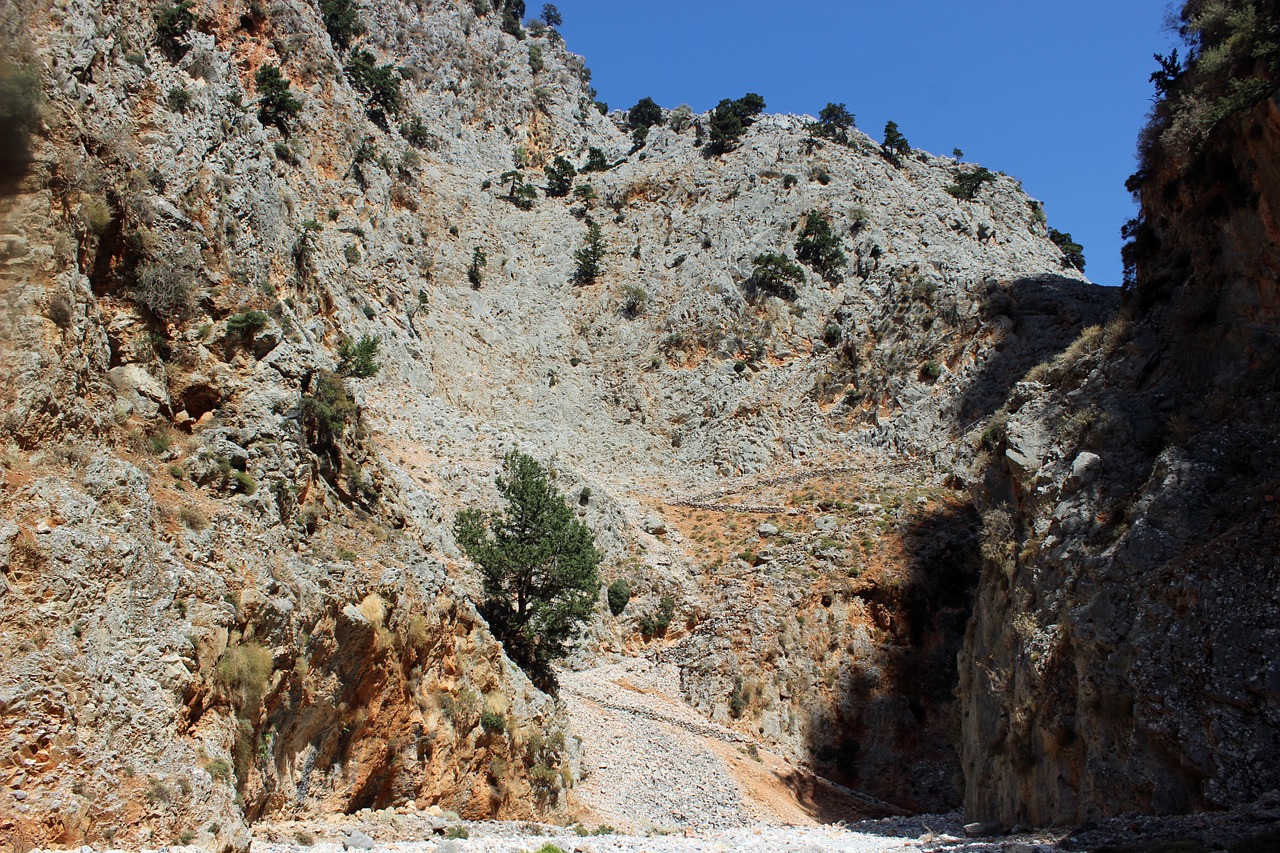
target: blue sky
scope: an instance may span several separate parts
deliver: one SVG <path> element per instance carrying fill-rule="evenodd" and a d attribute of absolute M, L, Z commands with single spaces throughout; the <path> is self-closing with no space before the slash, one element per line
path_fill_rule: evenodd
<path fill-rule="evenodd" d="M 1120 284 L 1119 228 L 1136 210 L 1122 183 L 1134 169 L 1135 141 L 1150 105 L 1153 52 L 1166 52 L 1175 41 L 1165 28 L 1166 0 L 807 0 L 559 0 L 568 48 L 585 56 L 601 100 L 625 109 L 647 95 L 668 109 L 687 102 L 699 112 L 751 90 L 765 96 L 768 112 L 816 113 L 828 102 L 843 102 L 856 114 L 858 126 L 879 140 L 886 120 L 896 120 L 912 145 L 942 155 L 961 147 L 966 159 L 1020 178 L 1029 194 L 1044 201 L 1050 225 L 1071 234 L 1085 246 L 1088 276 L 1100 284 Z M 542 2 L 529 0 L 529 16 L 540 13 Z"/>

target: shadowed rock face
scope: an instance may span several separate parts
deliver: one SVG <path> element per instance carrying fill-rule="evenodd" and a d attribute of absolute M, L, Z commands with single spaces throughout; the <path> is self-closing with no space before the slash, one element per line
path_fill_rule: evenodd
<path fill-rule="evenodd" d="M 1016 388 L 1003 407 L 1004 426 L 976 497 L 986 523 L 985 563 L 960 666 L 967 810 L 975 818 L 1039 824 L 1067 823 L 1134 810 L 1173 813 L 1248 803 L 1280 785 L 1280 647 L 1274 631 L 1280 614 L 1280 553 L 1276 546 L 1277 346 L 1274 206 L 1280 201 L 1276 100 L 1271 97 L 1223 121 L 1189 159 L 1152 152 L 1141 194 L 1147 242 L 1130 311 L 1087 335 L 1064 357 Z"/>

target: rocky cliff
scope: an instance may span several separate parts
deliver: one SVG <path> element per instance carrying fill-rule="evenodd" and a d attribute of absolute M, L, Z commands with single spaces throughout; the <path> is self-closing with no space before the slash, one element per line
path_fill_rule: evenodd
<path fill-rule="evenodd" d="M 1105 325 L 1089 329 L 1061 356 L 1037 368 L 1016 386 L 988 437 L 991 456 L 976 498 L 984 519 L 984 567 L 960 665 L 967 810 L 977 817 L 1015 823 L 1065 823 L 1130 810 L 1176 813 L 1249 802 L 1280 784 L 1280 648 L 1275 631 L 1280 609 L 1280 555 L 1276 550 L 1276 311 L 1277 101 L 1273 32 L 1279 20 L 1274 3 L 1188 4 L 1182 15 L 1190 59 L 1166 58 L 1154 78 L 1162 98 L 1144 135 L 1142 169 L 1130 183 L 1143 205 L 1126 255 L 1134 271 L 1125 308 Z"/>
<path fill-rule="evenodd" d="M 34 841 L 243 845 L 245 821 L 416 802 L 475 816 L 524 817 L 566 809 L 578 761 L 562 708 L 509 663 L 470 603 L 479 586 L 449 534 L 457 508 L 491 500 L 500 456 L 516 445 L 545 460 L 606 551 L 605 577 L 628 579 L 635 595 L 617 617 L 602 600 L 572 664 L 618 654 L 670 654 L 694 705 L 787 755 L 905 807 L 948 807 L 960 798 L 950 740 L 955 654 L 977 573 L 977 523 L 958 488 L 975 453 L 1015 447 L 1017 417 L 1003 433 L 986 428 L 1019 378 L 1115 310 L 1116 297 L 1085 282 L 1048 238 L 1041 210 L 1010 177 L 991 173 L 969 193 L 948 191 L 977 168 L 917 151 L 891 156 L 858 131 L 842 142 L 813 135 L 808 118 L 762 116 L 732 150 L 715 155 L 703 144 L 705 116 L 652 129 L 641 148 L 594 106 L 587 68 L 550 30 L 521 37 L 485 2 L 379 0 L 356 8 L 360 28 L 341 30 L 326 4 L 221 0 L 158 7 L 23 0 L 0 11 L 0 33 L 35 94 L 31 157 L 6 158 L 3 294 L 4 450 L 0 499 L 0 727 L 8 749 L 0 829 Z M 792 248 L 811 219 L 828 222 L 848 263 L 762 292 L 753 259 Z M 512 192 L 560 155 L 581 169 L 596 148 L 606 168 L 578 176 L 591 191 L 560 198 Z M 575 267 L 594 223 L 603 243 L 600 275 L 586 281 Z M 376 337 L 380 370 L 353 368 L 350 346 Z M 919 778 L 885 774 L 905 762 Z"/>

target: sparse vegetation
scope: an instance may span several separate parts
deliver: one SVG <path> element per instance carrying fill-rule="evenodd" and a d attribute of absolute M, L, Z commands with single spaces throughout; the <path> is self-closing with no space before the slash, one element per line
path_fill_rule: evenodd
<path fill-rule="evenodd" d="M 264 65 L 255 74 L 255 83 L 260 97 L 259 104 L 258 117 L 263 126 L 274 125 L 285 137 L 289 136 L 293 122 L 301 112 L 302 102 L 292 94 L 289 81 L 282 75 L 278 66 Z"/>
<path fill-rule="evenodd" d="M 772 253 L 765 253 L 756 256 L 753 261 L 754 267 L 751 277 L 746 283 L 749 295 L 767 294 L 789 301 L 795 300 L 798 295 L 793 284 L 804 281 L 804 271 L 792 260 L 783 255 Z"/>
<path fill-rule="evenodd" d="M 600 226 L 588 217 L 588 233 L 586 243 L 574 253 L 575 265 L 575 271 L 573 279 L 576 284 L 583 285 L 594 283 L 601 271 L 601 264 L 606 252 L 606 247 Z"/>
<path fill-rule="evenodd" d="M 271 652 L 253 641 L 229 646 L 216 664 L 215 681 L 231 698 L 237 709 L 248 710 L 256 708 L 264 693 L 273 668 Z"/>
<path fill-rule="evenodd" d="M 846 264 L 846 258 L 841 248 L 840 241 L 831 226 L 830 221 L 815 211 L 810 211 L 805 215 L 803 227 L 794 247 L 797 259 L 806 264 L 829 281 L 835 278 L 839 269 Z"/>
<path fill-rule="evenodd" d="M 978 167 L 970 171 L 956 171 L 954 183 L 947 187 L 946 191 L 955 198 L 968 201 L 974 200 L 978 192 L 984 183 L 995 181 L 996 175 L 983 167 Z"/>
<path fill-rule="evenodd" d="M 622 614 L 631 598 L 631 588 L 625 579 L 617 579 L 608 586 L 607 593 L 607 600 L 610 611 L 615 617 Z"/>
<path fill-rule="evenodd" d="M 712 111 L 709 118 L 710 135 L 710 146 L 712 153 L 724 153 L 737 145 L 738 141 L 755 119 L 765 108 L 765 101 L 759 94 L 750 93 L 737 100 L 724 99 Z"/>
<path fill-rule="evenodd" d="M 473 248 L 472 258 L 467 270 L 467 274 L 468 280 L 474 289 L 479 289 L 483 282 L 484 270 L 487 265 L 487 255 L 481 247 L 477 246 Z"/>
<path fill-rule="evenodd" d="M 372 334 L 365 334 L 357 341 L 353 342 L 349 337 L 342 340 L 338 347 L 338 373 L 345 377 L 367 378 L 376 375 L 380 368 L 377 358 L 379 347 L 379 338 Z"/>

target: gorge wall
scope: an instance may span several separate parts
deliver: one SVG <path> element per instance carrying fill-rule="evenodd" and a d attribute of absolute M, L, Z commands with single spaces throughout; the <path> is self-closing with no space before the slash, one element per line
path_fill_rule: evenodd
<path fill-rule="evenodd" d="M 1280 784 L 1280 657 L 1276 491 L 1277 196 L 1276 56 L 1270 37 L 1280 19 L 1273 3 L 1190 4 L 1181 13 L 1191 58 L 1157 83 L 1162 95 L 1142 140 L 1142 168 L 1130 183 L 1142 205 L 1126 254 L 1134 273 L 1124 311 L 1018 384 L 998 417 L 998 444 L 976 496 L 984 515 L 984 569 L 960 666 L 967 812 L 1012 823 L 1066 823 L 1128 810 L 1175 813 L 1250 802 Z"/>

